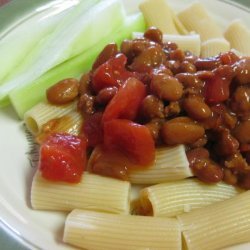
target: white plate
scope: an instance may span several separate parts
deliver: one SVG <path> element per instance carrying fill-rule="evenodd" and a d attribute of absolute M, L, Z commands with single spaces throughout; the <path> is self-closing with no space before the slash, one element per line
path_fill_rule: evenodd
<path fill-rule="evenodd" d="M 62 213 L 53 212 L 35 211 L 30 208 L 29 197 L 31 181 L 34 170 L 30 164 L 27 153 L 30 150 L 28 141 L 26 137 L 23 123 L 19 121 L 12 108 L 6 108 L 0 111 L 0 141 L 0 160 L 1 158 L 0 169 L 1 173 L 0 178 L 0 220 L 5 229 L 11 233 L 13 238 L 20 240 L 22 243 L 31 249 L 38 249 L 36 248 L 57 250 L 68 249 L 73 249 L 67 246 L 62 243 L 62 236 L 64 221 L 66 215 Z M 249 24 L 250 20 L 249 10 L 245 9 L 241 6 L 228 1 L 216 1 L 218 0 L 208 1 L 202 0 L 210 12 L 221 25 L 223 29 L 232 20 L 239 17 Z M 175 10 L 179 10 L 192 1 L 188 0 L 168 0 Z M 123 0 L 130 12 L 137 11 L 137 3 L 142 0 Z M 244 246 L 229 248 L 231 249 L 250 250 L 250 243 Z"/>

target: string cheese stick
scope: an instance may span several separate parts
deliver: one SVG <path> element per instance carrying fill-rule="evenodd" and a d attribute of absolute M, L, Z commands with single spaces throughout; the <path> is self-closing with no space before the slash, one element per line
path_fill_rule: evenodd
<path fill-rule="evenodd" d="M 178 17 L 183 24 L 189 32 L 194 31 L 199 34 L 200 34 L 201 37 L 201 41 L 205 41 L 210 39 L 213 38 L 222 38 L 223 34 L 219 27 L 213 19 L 214 18 L 211 18 L 206 9 L 201 3 L 197 2 L 195 2 L 185 9 L 178 13 Z"/>
<path fill-rule="evenodd" d="M 100 213 L 91 211 L 73 210 L 68 216 L 66 220 L 65 225 L 63 241 L 72 245 L 86 249 L 97 250 L 133 250 L 144 249 L 161 250 L 170 249 L 181 250 L 181 234 L 180 227 L 176 219 L 148 217 L 125 215 L 120 215 Z"/>
<path fill-rule="evenodd" d="M 211 185 L 203 183 L 197 179 L 193 178 L 184 180 L 173 182 L 164 183 L 148 187 L 141 190 L 140 195 L 141 204 L 148 204 L 146 200 L 150 203 L 152 210 L 151 212 L 153 216 L 164 217 L 171 217 L 175 216 L 184 212 L 189 212 L 194 209 L 200 208 L 219 201 L 225 200 L 234 196 L 243 191 L 231 185 L 228 185 L 224 183 L 219 183 Z M 148 211 L 148 209 L 144 207 L 143 211 Z"/>
<path fill-rule="evenodd" d="M 243 193 L 238 195 L 237 195 L 230 199 L 213 204 L 193 211 L 189 213 L 180 215 L 177 217 L 181 225 L 184 237 L 188 250 L 201 249 L 205 250 L 218 249 L 232 245 L 248 242 L 250 241 L 250 190 Z"/>
<path fill-rule="evenodd" d="M 220 53 L 228 52 L 230 49 L 230 44 L 226 39 L 222 38 L 212 38 L 214 39 L 210 39 L 202 43 L 201 48 L 201 57 L 205 58 L 215 56 L 219 54 Z"/>
<path fill-rule="evenodd" d="M 53 105 L 46 102 L 41 102 L 29 110 L 24 114 L 24 121 L 27 127 L 32 134 L 36 135 L 40 132 L 41 132 L 42 125 L 55 118 L 59 118 L 63 116 L 68 114 L 73 111 L 76 110 L 76 102 L 73 102 L 69 104 L 57 106 L 58 105 Z"/>
<path fill-rule="evenodd" d="M 200 54 L 201 44 L 200 37 L 198 34 L 182 35 L 174 35 L 164 34 L 163 37 L 163 42 L 173 42 L 177 44 L 178 48 L 179 48 L 184 51 L 189 51 L 195 55 L 199 56 Z M 133 38 L 143 38 L 144 34 L 139 32 L 133 32 Z"/>
<path fill-rule="evenodd" d="M 157 27 L 158 28 L 164 33 L 173 34 L 177 34 L 179 33 L 176 28 L 172 14 L 172 11 L 169 6 L 166 0 L 146 0 L 140 4 L 139 7 L 145 19 L 146 23 L 148 27 L 153 26 Z"/>
<path fill-rule="evenodd" d="M 234 20 L 227 28 L 224 34 L 225 38 L 230 42 L 232 48 L 235 49 L 244 55 L 249 56 L 250 56 L 250 31 L 246 25 L 241 21 L 243 20 Z"/>
<path fill-rule="evenodd" d="M 34 209 L 52 210 L 61 211 L 70 211 L 76 208 L 115 213 L 128 214 L 130 209 L 129 206 L 130 184 L 129 182 L 117 180 L 112 178 L 104 177 L 84 172 L 81 182 L 77 184 L 72 184 L 61 182 L 52 182 L 48 181 L 42 177 L 39 171 L 37 171 L 32 182 L 31 195 L 31 204 Z"/>

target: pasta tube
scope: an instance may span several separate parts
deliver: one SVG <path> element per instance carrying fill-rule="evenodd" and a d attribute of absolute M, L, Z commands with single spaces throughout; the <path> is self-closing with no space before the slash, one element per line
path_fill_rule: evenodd
<path fill-rule="evenodd" d="M 215 56 L 219 54 L 219 53 L 223 53 L 226 52 L 230 50 L 230 44 L 226 39 L 222 38 L 212 38 L 214 39 L 210 39 L 202 43 L 201 48 L 201 57 L 205 58 Z"/>
<path fill-rule="evenodd" d="M 209 15 L 206 9 L 201 3 L 197 2 L 195 2 L 185 9 L 178 13 L 177 17 L 178 16 L 180 20 L 184 25 L 189 32 L 194 31 L 199 34 L 200 34 L 201 40 L 201 41 L 205 41 L 210 39 L 213 38 L 223 38 L 223 34 L 219 27 L 215 22 Z"/>
<path fill-rule="evenodd" d="M 176 219 L 134 216 L 128 215 L 120 215 L 100 213 L 91 211 L 73 210 L 68 216 L 65 223 L 64 236 L 63 241 L 72 245 L 86 249 L 97 250 L 127 250 L 150 249 L 158 250 L 163 249 L 172 249 L 181 250 L 181 234 L 180 227 Z"/>
<path fill-rule="evenodd" d="M 235 49 L 244 55 L 249 56 L 250 56 L 250 31 L 246 25 L 240 20 L 234 20 L 227 28 L 224 34 L 225 38 L 230 42 L 232 48 Z"/>
<path fill-rule="evenodd" d="M 194 209 L 200 208 L 219 201 L 225 200 L 232 197 L 241 192 L 241 190 L 229 185 L 222 183 L 212 185 L 206 184 L 196 179 L 192 178 L 175 182 L 164 183 L 152 186 L 146 188 L 141 190 L 140 195 L 141 205 L 145 204 L 147 207 L 148 201 L 150 204 L 149 210 L 148 207 L 141 210 L 149 212 L 154 216 L 163 217 L 170 217 L 175 216 L 184 212 L 188 212 Z M 153 209 L 150 212 L 150 206 Z"/>
<path fill-rule="evenodd" d="M 31 203 L 33 208 L 36 209 L 64 211 L 70 211 L 76 208 L 114 213 L 128 214 L 130 209 L 129 206 L 130 183 L 128 182 L 100 176 L 84 172 L 81 183 L 73 184 L 58 182 L 52 182 L 48 181 L 42 177 L 38 170 L 34 177 L 31 190 Z"/>
<path fill-rule="evenodd" d="M 189 213 L 180 215 L 177 217 L 182 227 L 184 237 L 188 250 L 197 249 L 209 250 L 214 249 L 220 249 L 232 245 L 248 242 L 250 241 L 250 191 L 247 191 L 230 199 L 207 206 L 193 211 Z"/>
<path fill-rule="evenodd" d="M 172 12 L 166 0 L 146 0 L 140 4 L 139 7 L 143 14 L 147 25 L 149 26 L 147 27 L 154 26 L 158 28 L 164 33 L 173 34 L 177 34 L 179 33 L 175 25 Z"/>
<path fill-rule="evenodd" d="M 24 114 L 24 121 L 27 127 L 32 134 L 36 135 L 40 132 L 41 132 L 42 125 L 46 123 L 52 119 L 59 118 L 69 113 L 74 110 L 76 110 L 76 102 L 72 102 L 72 103 L 66 105 L 62 105 L 58 106 L 50 104 L 46 102 L 41 102 L 29 110 Z"/>
<path fill-rule="evenodd" d="M 198 34 L 182 35 L 174 35 L 164 34 L 163 37 L 163 42 L 173 42 L 177 44 L 178 48 L 179 48 L 184 51 L 189 51 L 198 56 L 200 55 L 201 45 L 200 37 Z M 133 34 L 133 38 L 143 38 L 144 34 L 139 32 L 134 32 Z"/>
<path fill-rule="evenodd" d="M 184 179 L 193 175 L 189 167 L 189 163 L 186 156 L 185 149 L 184 145 L 179 145 L 177 146 L 160 148 L 156 149 L 156 156 L 154 164 L 145 169 L 137 169 L 129 173 L 129 182 L 137 184 L 154 184 L 161 183 L 169 181 Z"/>

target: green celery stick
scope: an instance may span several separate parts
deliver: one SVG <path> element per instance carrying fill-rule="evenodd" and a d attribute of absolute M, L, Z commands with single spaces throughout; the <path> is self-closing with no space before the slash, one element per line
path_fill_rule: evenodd
<path fill-rule="evenodd" d="M 111 42 L 115 42 L 119 44 L 126 38 L 130 38 L 133 31 L 143 32 L 145 29 L 145 23 L 142 14 L 137 14 L 127 18 L 125 24 L 118 29 L 118 30 L 101 41 L 96 45 L 95 45 L 89 50 L 57 66 L 49 71 L 31 84 L 17 88 L 11 91 L 9 96 L 12 104 L 18 115 L 21 119 L 23 117 L 24 113 L 36 104 L 45 98 L 45 92 L 47 88 L 59 81 L 65 78 L 74 77 L 79 77 L 83 73 L 90 69 L 97 56 L 101 51 L 105 45 Z"/>

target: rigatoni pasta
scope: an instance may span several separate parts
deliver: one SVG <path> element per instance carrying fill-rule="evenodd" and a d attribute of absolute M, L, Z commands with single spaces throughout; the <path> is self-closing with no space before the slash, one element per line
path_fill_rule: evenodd
<path fill-rule="evenodd" d="M 180 215 L 177 217 L 181 225 L 186 245 L 188 250 L 205 249 L 203 250 L 220 249 L 229 246 L 250 241 L 250 190 L 245 192 L 227 200 L 195 210 L 189 213 Z"/>
<path fill-rule="evenodd" d="M 31 195 L 31 204 L 34 209 L 64 211 L 70 211 L 76 208 L 83 209 L 108 212 L 112 213 L 129 214 L 129 207 L 130 183 L 128 182 L 92 174 L 85 172 L 80 183 L 76 184 L 73 184 L 61 182 L 52 182 L 47 180 L 42 177 L 39 171 L 37 171 L 32 182 Z"/>
<path fill-rule="evenodd" d="M 59 106 L 50 104 L 50 103 L 45 102 L 41 102 L 32 108 L 24 114 L 24 121 L 27 127 L 30 131 L 32 134 L 36 135 L 41 131 L 42 125 L 43 125 L 52 119 L 59 118 L 63 116 L 68 114 L 76 109 L 76 102 L 72 102 L 68 104 Z"/>
<path fill-rule="evenodd" d="M 142 3 L 141 3 L 139 7 L 143 14 L 147 25 L 150 27 L 150 26 L 154 26 L 160 29 L 163 33 L 174 34 L 179 34 L 174 22 L 172 11 L 169 6 L 166 0 L 147 0 Z M 154 14 L 157 13 L 157 15 Z"/>
<path fill-rule="evenodd" d="M 203 207 L 216 202 L 225 200 L 231 198 L 243 191 L 240 189 L 224 183 L 219 183 L 211 185 L 203 183 L 197 179 L 193 178 L 184 180 L 178 181 L 159 184 L 142 189 L 140 193 L 140 198 L 142 206 L 145 204 L 147 206 L 149 201 L 152 211 L 147 208 L 143 209 L 143 211 L 151 212 L 151 215 L 159 217 L 172 217 L 181 214 L 185 212 L 189 212 L 195 209 Z"/>
<path fill-rule="evenodd" d="M 244 55 L 249 56 L 250 56 L 250 31 L 246 25 L 244 24 L 242 20 L 235 20 L 231 23 L 230 23 L 226 30 L 224 34 L 225 38 L 230 42 L 232 48 L 235 49 Z"/>
<path fill-rule="evenodd" d="M 206 41 L 201 44 L 201 57 L 205 58 L 215 56 L 219 54 L 219 53 L 223 53 L 229 51 L 230 49 L 230 44 L 226 39 L 222 38 L 214 38 Z"/>
<path fill-rule="evenodd" d="M 64 236 L 63 238 L 64 242 L 86 249 L 97 250 L 128 250 L 149 249 L 160 250 L 166 249 L 181 250 L 181 232 L 180 227 L 176 219 L 164 218 L 165 219 L 160 218 L 136 216 L 108 214 L 89 211 L 73 210 L 68 216 L 65 223 Z"/>
<path fill-rule="evenodd" d="M 201 39 L 201 41 L 206 41 L 212 38 L 223 38 L 223 34 L 221 29 L 220 28 L 209 14 L 206 9 L 202 4 L 198 2 L 193 2 L 190 6 L 179 12 L 177 16 L 189 32 L 194 31 L 200 35 Z"/>

